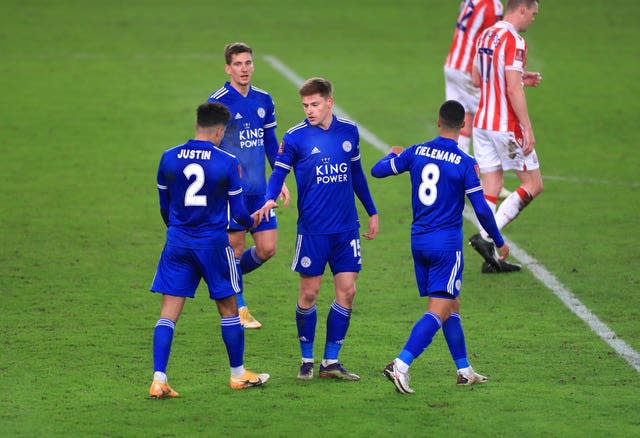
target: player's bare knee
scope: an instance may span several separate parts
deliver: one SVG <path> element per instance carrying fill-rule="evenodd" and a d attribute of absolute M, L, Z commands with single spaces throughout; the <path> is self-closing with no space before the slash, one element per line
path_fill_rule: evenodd
<path fill-rule="evenodd" d="M 261 246 L 256 246 L 256 253 L 257 257 L 261 259 L 264 263 L 265 262 L 274 256 L 276 252 L 276 245 L 265 245 Z"/>
<path fill-rule="evenodd" d="M 319 290 L 306 289 L 300 291 L 299 300 L 299 304 L 304 308 L 310 308 L 316 303 Z"/>

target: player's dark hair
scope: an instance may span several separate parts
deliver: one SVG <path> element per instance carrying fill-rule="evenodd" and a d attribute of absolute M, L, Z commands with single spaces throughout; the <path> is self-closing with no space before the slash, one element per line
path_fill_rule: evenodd
<path fill-rule="evenodd" d="M 309 96 L 315 94 L 319 94 L 325 99 L 332 96 L 332 84 L 327 80 L 323 78 L 318 77 L 314 77 L 309 79 L 303 83 L 299 90 L 300 97 Z"/>
<path fill-rule="evenodd" d="M 439 113 L 440 121 L 444 128 L 451 129 L 461 129 L 464 123 L 465 116 L 465 112 L 464 108 L 458 101 L 454 100 L 447 100 L 440 108 Z"/>
<path fill-rule="evenodd" d="M 208 102 L 200 105 L 197 109 L 197 124 L 199 127 L 206 128 L 221 125 L 226 126 L 226 125 L 230 119 L 230 112 L 223 104 L 216 102 L 214 103 Z"/>
<path fill-rule="evenodd" d="M 530 8 L 534 3 L 538 3 L 539 5 L 539 0 L 508 0 L 506 5 L 505 7 L 505 11 L 512 11 L 524 4 L 527 8 Z"/>
<path fill-rule="evenodd" d="M 235 42 L 226 45 L 224 50 L 224 54 L 226 65 L 230 65 L 232 61 L 232 56 L 242 53 L 246 53 L 253 54 L 252 48 L 246 44 L 242 42 Z"/>

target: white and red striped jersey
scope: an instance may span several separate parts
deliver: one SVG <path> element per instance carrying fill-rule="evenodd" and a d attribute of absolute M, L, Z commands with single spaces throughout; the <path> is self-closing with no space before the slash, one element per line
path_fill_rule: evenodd
<path fill-rule="evenodd" d="M 477 39 L 485 29 L 495 24 L 503 16 L 503 6 L 499 0 L 463 0 L 460 6 L 460 11 L 458 16 L 451 46 L 447 57 L 445 61 L 445 67 L 453 68 L 457 70 L 464 71 L 471 74 L 476 44 Z"/>
<path fill-rule="evenodd" d="M 494 131 L 521 133 L 520 124 L 506 94 L 506 70 L 514 70 L 523 72 L 526 63 L 527 47 L 525 40 L 518 33 L 511 23 L 504 21 L 500 21 L 482 33 L 477 43 L 477 54 L 475 58 L 474 66 L 480 74 L 481 84 L 481 92 L 479 105 L 474 120 L 473 127 Z"/>

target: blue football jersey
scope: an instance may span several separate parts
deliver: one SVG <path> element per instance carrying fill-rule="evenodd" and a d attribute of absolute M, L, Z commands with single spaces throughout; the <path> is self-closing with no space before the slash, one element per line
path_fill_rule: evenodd
<path fill-rule="evenodd" d="M 328 130 L 309 124 L 307 120 L 289 129 L 283 137 L 281 151 L 276 160 L 275 166 L 283 168 L 288 172 L 293 166 L 298 190 L 298 234 L 327 234 L 347 231 L 359 227 L 358 216 L 356 211 L 352 178 L 352 163 L 360 161 L 359 136 L 357 126 L 351 121 L 333 116 L 332 122 Z"/>
<path fill-rule="evenodd" d="M 411 231 L 412 237 L 412 249 L 426 249 L 461 250 L 463 235 L 462 229 L 463 211 L 465 203 L 465 195 L 482 189 L 479 179 L 476 160 L 459 149 L 455 141 L 447 138 L 438 137 L 426 143 L 413 145 L 405 150 L 398 156 L 389 161 L 395 174 L 409 171 L 411 180 L 413 219 Z"/>
<path fill-rule="evenodd" d="M 239 172 L 239 162 L 234 156 L 218 148 L 212 143 L 207 141 L 189 140 L 188 142 L 165 151 L 161 158 L 157 175 L 157 183 L 162 207 L 169 207 L 169 225 L 167 231 L 167 244 L 191 248 L 211 248 L 228 245 L 227 227 L 228 223 L 228 201 L 230 197 L 243 194 Z"/>
<path fill-rule="evenodd" d="M 220 144 L 220 148 L 236 156 L 241 164 L 244 195 L 249 196 L 261 196 L 265 194 L 266 187 L 265 166 L 265 130 L 274 129 L 277 125 L 273 100 L 267 92 L 251 85 L 246 97 L 242 95 L 227 82 L 224 86 L 210 95 L 208 99 L 209 102 L 220 102 L 228 108 L 231 114 L 231 118 L 227 126 L 224 138 Z"/>

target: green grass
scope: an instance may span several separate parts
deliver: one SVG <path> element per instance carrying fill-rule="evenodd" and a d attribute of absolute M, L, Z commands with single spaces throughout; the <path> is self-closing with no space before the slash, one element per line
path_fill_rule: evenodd
<path fill-rule="evenodd" d="M 290 1 L 247 1 L 241 6 L 208 2 L 85 2 L 5 1 L 0 16 L 0 117 L 2 165 L 0 199 L 0 386 L 0 436 L 354 436 L 450 434 L 476 436 L 633 436 L 640 430 L 639 375 L 527 271 L 510 276 L 481 276 L 478 256 L 466 247 L 462 313 L 472 363 L 492 380 L 484 387 L 455 388 L 454 369 L 441 334 L 412 367 L 414 396 L 399 396 L 379 372 L 396 355 L 426 304 L 417 295 L 409 249 L 410 204 L 407 178 L 369 181 L 380 212 L 381 233 L 375 241 L 363 243 L 364 269 L 360 277 L 352 322 L 341 359 L 363 379 L 358 383 L 295 380 L 299 358 L 294 319 L 298 277 L 289 270 L 295 235 L 296 208 L 281 209 L 279 252 L 267 265 L 245 278 L 248 303 L 265 328 L 246 334 L 246 364 L 273 377 L 264 389 L 236 392 L 228 389 L 228 367 L 215 308 L 202 287 L 195 300 L 188 302 L 177 328 L 169 369 L 170 381 L 183 397 L 160 402 L 146 399 L 152 369 L 151 336 L 161 303 L 148 290 L 164 240 L 164 228 L 158 211 L 155 174 L 161 151 L 191 137 L 195 107 L 224 82 L 222 48 L 228 41 L 245 40 L 256 49 L 255 84 L 270 91 L 276 102 L 280 135 L 303 117 L 296 88 L 260 58 L 267 54 L 276 56 L 303 77 L 323 75 L 335 83 L 337 104 L 388 144 L 409 145 L 435 136 L 435 114 L 443 99 L 442 63 L 449 45 L 457 2 L 383 1 L 306 3 Z M 633 61 L 639 56 L 638 3 L 616 0 L 602 5 L 573 1 L 543 3 L 529 34 L 529 68 L 543 72 L 543 85 L 527 93 L 546 190 L 506 231 L 506 235 L 545 266 L 591 310 L 636 351 L 640 349 L 640 280 L 638 224 L 640 154 L 635 146 L 640 92 Z M 326 312 L 332 297 L 331 277 L 327 275 L 320 295 L 317 356 L 323 343 Z M 363 143 L 363 163 L 368 170 L 382 154 Z"/>

